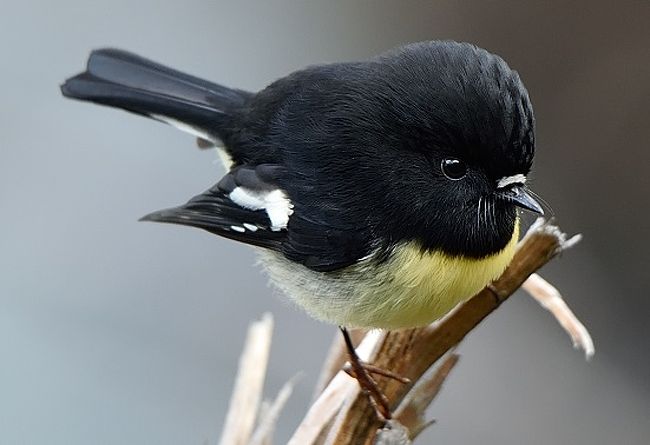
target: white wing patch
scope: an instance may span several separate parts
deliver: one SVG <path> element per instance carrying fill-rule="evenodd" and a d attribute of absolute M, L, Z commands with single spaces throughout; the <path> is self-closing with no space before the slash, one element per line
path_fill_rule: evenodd
<path fill-rule="evenodd" d="M 289 221 L 289 217 L 293 214 L 293 205 L 284 192 L 279 189 L 261 192 L 252 190 L 239 186 L 234 189 L 228 196 L 231 200 L 242 207 L 252 210 L 265 210 L 271 222 L 271 231 L 279 231 L 286 228 Z"/>
<path fill-rule="evenodd" d="M 510 185 L 515 184 L 519 184 L 523 185 L 526 181 L 526 176 L 522 174 L 517 174 L 515 175 L 509 176 L 501 178 L 497 183 L 497 188 L 504 188 Z"/>

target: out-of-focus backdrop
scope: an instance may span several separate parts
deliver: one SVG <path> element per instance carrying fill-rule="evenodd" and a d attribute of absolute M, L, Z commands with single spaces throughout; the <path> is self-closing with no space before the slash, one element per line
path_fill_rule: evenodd
<path fill-rule="evenodd" d="M 305 412 L 320 363 L 336 329 L 313 321 L 271 293 L 250 249 L 195 229 L 136 222 L 150 211 L 181 203 L 215 183 L 222 173 L 213 153 L 197 151 L 192 138 L 172 128 L 122 112 L 62 99 L 57 86 L 67 77 L 81 70 L 90 49 L 107 46 L 124 48 L 217 82 L 252 90 L 307 64 L 365 58 L 402 43 L 428 39 L 453 39 L 473 42 L 503 56 L 525 81 L 537 113 L 538 145 L 533 186 L 552 206 L 564 230 L 585 233 L 584 242 L 542 271 L 556 285 L 593 334 L 598 352 L 588 364 L 549 315 L 523 294 L 507 302 L 461 345 L 462 360 L 429 413 L 438 420 L 419 443 L 460 444 L 646 444 L 650 433 L 650 299 L 648 295 L 648 246 L 650 131 L 650 3 L 641 1 L 349 2 L 87 1 L 28 0 L 4 5 L 0 19 L 0 306 L 0 444 L 196 444 L 217 442 L 247 324 L 266 310 L 276 315 L 276 328 L 267 386 L 269 396 L 297 372 L 304 373 L 280 421 L 277 443 L 283 443 Z"/>

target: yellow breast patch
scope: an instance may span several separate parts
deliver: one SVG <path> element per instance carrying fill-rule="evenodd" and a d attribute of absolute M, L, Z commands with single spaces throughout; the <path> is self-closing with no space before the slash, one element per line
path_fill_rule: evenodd
<path fill-rule="evenodd" d="M 519 221 L 517 221 L 511 240 L 502 251 L 488 257 L 477 259 L 449 255 L 438 252 L 423 252 L 416 243 L 409 243 L 397 248 L 385 265 L 375 272 L 374 277 L 358 288 L 358 294 L 351 299 L 354 303 L 347 313 L 347 325 L 377 327 L 391 329 L 426 325 L 442 317 L 457 305 L 474 295 L 502 273 L 513 257 L 519 235 Z"/>

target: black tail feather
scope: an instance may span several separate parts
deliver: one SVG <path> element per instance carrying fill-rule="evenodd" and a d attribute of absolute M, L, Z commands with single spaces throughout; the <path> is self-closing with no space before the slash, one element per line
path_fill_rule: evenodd
<path fill-rule="evenodd" d="M 242 105 L 251 93 L 226 87 L 197 78 L 124 51 L 112 49 L 100 49 L 92 52 L 89 58 L 86 71 L 67 80 L 61 87 L 62 94 L 67 97 L 119 108 L 167 122 L 178 121 L 202 133 L 222 138 L 221 132 L 225 116 L 232 110 Z"/>

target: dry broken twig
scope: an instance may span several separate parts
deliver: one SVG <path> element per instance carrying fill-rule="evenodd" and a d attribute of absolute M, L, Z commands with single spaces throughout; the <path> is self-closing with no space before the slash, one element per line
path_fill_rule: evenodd
<path fill-rule="evenodd" d="M 437 369 L 431 369 L 417 382 L 398 407 L 394 414 L 395 419 L 407 429 L 409 440 L 414 440 L 423 430 L 434 423 L 434 421 L 425 417 L 426 410 L 440 391 L 443 384 L 447 377 L 459 360 L 459 355 L 452 350 Z"/>
<path fill-rule="evenodd" d="M 588 331 L 584 325 L 577 319 L 562 297 L 559 291 L 547 281 L 543 279 L 540 275 L 534 273 L 522 284 L 522 289 L 531 295 L 539 304 L 550 312 L 569 335 L 575 348 L 584 350 L 587 361 L 595 354 L 594 344 Z"/>
<path fill-rule="evenodd" d="M 270 348 L 273 323 L 271 314 L 264 314 L 261 320 L 254 323 L 249 327 L 244 349 L 240 359 L 238 372 L 226 419 L 220 441 L 221 445 L 248 445 L 252 435 L 260 405 Z"/>
<path fill-rule="evenodd" d="M 258 425 L 250 441 L 249 445 L 271 445 L 273 432 L 281 411 L 292 393 L 295 378 L 285 383 L 272 403 L 268 403 L 265 410 L 260 410 Z"/>

